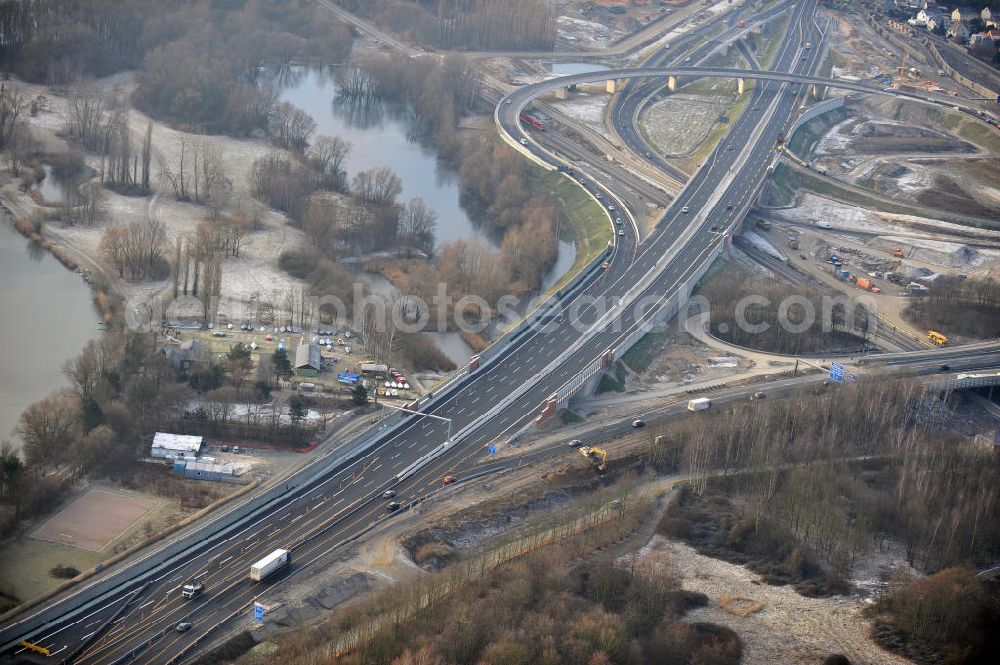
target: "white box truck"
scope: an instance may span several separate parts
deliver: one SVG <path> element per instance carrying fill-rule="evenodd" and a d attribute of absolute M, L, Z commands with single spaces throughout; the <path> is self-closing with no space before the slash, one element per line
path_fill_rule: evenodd
<path fill-rule="evenodd" d="M 711 400 L 708 398 L 698 398 L 696 399 L 689 400 L 687 408 L 689 412 L 699 411 L 707 409 L 711 406 Z"/>
<path fill-rule="evenodd" d="M 254 581 L 261 581 L 273 573 L 290 564 L 290 553 L 286 550 L 282 549 L 278 549 L 253 564 L 250 569 L 250 579 Z"/>

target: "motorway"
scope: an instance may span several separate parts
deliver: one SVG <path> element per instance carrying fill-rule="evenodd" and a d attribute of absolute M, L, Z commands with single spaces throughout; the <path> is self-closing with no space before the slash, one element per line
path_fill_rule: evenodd
<path fill-rule="evenodd" d="M 309 573 L 356 536 L 392 517 L 379 497 L 391 487 L 404 507 L 441 488 L 441 478 L 452 473 L 460 479 L 502 468 L 511 461 L 490 461 L 484 446 L 505 441 L 530 423 L 546 399 L 646 325 L 655 316 L 652 310 L 687 290 L 719 250 L 726 233 L 740 221 L 773 162 L 775 139 L 784 131 L 797 105 L 799 85 L 770 80 L 753 89 L 745 111 L 732 125 L 730 134 L 695 174 L 642 245 L 631 233 L 623 236 L 607 271 L 595 270 L 553 310 L 484 365 L 432 399 L 422 410 L 451 422 L 412 415 L 395 429 L 375 438 L 366 455 L 286 494 L 215 543 L 210 533 L 189 542 L 189 549 L 140 581 L 122 571 L 113 590 L 91 597 L 86 590 L 72 593 L 21 615 L 0 630 L 0 645 L 34 663 L 47 660 L 10 646 L 24 637 L 75 663 L 179 663 L 218 626 L 246 611 L 255 598 L 267 599 L 271 587 Z M 801 73 L 815 71 L 820 49 L 803 50 L 804 42 L 820 43 L 812 18 L 816 0 L 803 0 L 795 7 L 790 28 L 776 55 L 774 70 Z M 498 105 L 498 123 L 514 142 L 524 137 L 533 156 L 555 166 L 559 161 L 529 140 L 517 120 L 517 112 L 537 92 L 523 87 Z M 293 565 L 288 572 L 255 584 L 246 577 L 251 563 L 278 547 L 292 549 Z M 191 602 L 180 599 L 178 586 L 195 579 L 205 584 L 207 593 Z M 443 453 L 402 479 L 399 474 L 433 451 Z M 961 350 L 945 350 L 911 355 L 933 364 L 937 358 Z M 578 172 L 574 177 L 592 192 L 600 186 Z M 172 629 L 180 620 L 192 623 L 193 629 L 180 634 Z"/>
<path fill-rule="evenodd" d="M 775 136 L 784 128 L 795 106 L 796 95 L 782 92 L 783 85 L 771 82 L 754 89 L 754 109 L 744 113 L 732 128 L 746 166 L 734 171 L 733 159 L 710 159 L 676 200 L 645 247 L 619 247 L 609 270 L 589 278 L 580 295 L 565 305 L 566 316 L 555 317 L 520 338 L 495 361 L 470 376 L 460 388 L 434 401 L 426 411 L 451 420 L 451 430 L 458 433 L 449 452 L 399 483 L 395 475 L 442 444 L 447 434 L 445 422 L 412 416 L 397 434 L 385 438 L 370 454 L 267 512 L 219 545 L 203 550 L 193 549 L 189 556 L 156 576 L 132 599 L 134 588 L 126 584 L 60 625 L 59 606 L 48 606 L 4 628 L 5 643 L 24 634 L 54 652 L 71 652 L 85 645 L 75 663 L 113 663 L 138 651 L 136 662 L 168 662 L 222 621 L 268 591 L 280 578 L 253 584 L 246 578 L 249 564 L 278 546 L 293 550 L 293 575 L 342 545 L 346 538 L 388 517 L 378 496 L 392 486 L 404 502 L 440 487 L 441 477 L 481 458 L 485 444 L 504 440 L 530 422 L 545 399 L 649 318 L 648 312 L 629 307 L 619 314 L 620 324 L 604 326 L 603 312 L 623 299 L 642 295 L 646 302 L 660 302 L 684 288 L 721 241 L 721 235 L 707 227 L 710 210 L 717 225 L 730 226 L 767 171 Z M 802 2 L 777 60 L 777 69 L 814 65 L 799 58 L 803 41 L 817 41 L 810 21 L 815 2 Z M 183 602 L 176 587 L 192 578 L 206 583 L 207 593 L 196 601 Z M 133 601 L 104 633 L 95 632 L 129 601 Z M 170 630 L 179 621 L 190 621 L 195 627 L 184 634 Z M 514 104 L 501 103 L 500 109 L 516 108 Z M 719 192 L 720 182 L 731 185 Z M 681 212 L 687 205 L 694 213 Z"/>

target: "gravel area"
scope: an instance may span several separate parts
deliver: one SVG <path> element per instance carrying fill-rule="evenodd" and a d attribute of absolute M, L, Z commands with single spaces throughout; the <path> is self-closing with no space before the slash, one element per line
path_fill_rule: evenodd
<path fill-rule="evenodd" d="M 883 650 L 870 639 L 868 623 L 861 614 L 866 602 L 854 595 L 828 598 L 807 598 L 799 595 L 790 587 L 778 587 L 761 583 L 759 576 L 740 566 L 701 555 L 687 545 L 656 536 L 639 552 L 641 556 L 664 556 L 680 577 L 684 588 L 705 594 L 709 599 L 709 605 L 686 614 L 688 621 L 704 621 L 727 626 L 736 632 L 744 642 L 743 665 L 772 665 L 776 663 L 820 663 L 827 655 L 838 653 L 845 654 L 853 665 L 907 665 L 910 661 Z M 745 598 L 763 604 L 763 609 L 744 618 L 725 612 L 719 602 L 726 596 Z"/>

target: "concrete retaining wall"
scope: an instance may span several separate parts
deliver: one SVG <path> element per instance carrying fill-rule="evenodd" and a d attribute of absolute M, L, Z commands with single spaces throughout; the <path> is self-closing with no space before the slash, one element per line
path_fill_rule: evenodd
<path fill-rule="evenodd" d="M 792 135 L 803 125 L 823 114 L 844 106 L 845 105 L 847 96 L 839 96 L 815 104 L 797 118 L 790 127 L 788 133 L 788 138 L 786 142 L 791 140 Z"/>

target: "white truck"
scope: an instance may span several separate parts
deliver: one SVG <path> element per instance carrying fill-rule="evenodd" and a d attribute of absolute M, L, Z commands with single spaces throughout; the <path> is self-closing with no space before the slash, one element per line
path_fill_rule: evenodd
<path fill-rule="evenodd" d="M 291 559 L 289 551 L 282 549 L 277 549 L 251 566 L 249 576 L 252 581 L 260 581 L 277 571 L 290 564 Z"/>
<path fill-rule="evenodd" d="M 201 583 L 193 582 L 183 586 L 182 591 L 182 595 L 184 598 L 189 600 L 197 597 L 204 591 L 204 587 Z"/>
<path fill-rule="evenodd" d="M 712 401 L 708 398 L 698 398 L 696 399 L 689 400 L 688 404 L 687 409 L 692 412 L 704 410 L 710 408 Z"/>

